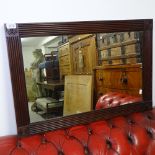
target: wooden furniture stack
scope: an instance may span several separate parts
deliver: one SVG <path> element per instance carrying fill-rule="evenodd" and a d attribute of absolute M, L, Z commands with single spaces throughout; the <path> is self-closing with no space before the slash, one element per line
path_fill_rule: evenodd
<path fill-rule="evenodd" d="M 65 75 L 93 75 L 94 77 L 95 103 L 99 96 L 108 92 L 117 92 L 126 93 L 130 95 L 138 96 L 142 96 L 142 72 L 141 55 L 142 51 L 141 47 L 142 43 L 142 38 L 143 32 L 118 32 L 116 33 L 104 33 L 92 34 L 76 35 L 68 36 L 68 42 L 64 44 L 59 47 L 59 56 L 60 76 L 63 80 Z"/>
<path fill-rule="evenodd" d="M 96 48 L 95 35 L 90 34 L 87 34 L 83 35 L 79 35 L 69 36 L 69 42 L 62 44 L 64 45 L 59 46 L 59 59 L 60 75 L 60 79 L 63 80 L 65 75 L 72 75 L 83 74 L 81 75 L 89 74 L 93 74 L 93 69 L 96 65 L 97 60 L 97 52 Z"/>
<path fill-rule="evenodd" d="M 141 53 L 141 44 L 142 40 L 141 39 L 142 33 L 140 32 L 124 32 L 119 33 L 97 34 L 97 41 L 99 56 L 99 62 L 100 66 L 99 66 L 94 69 L 95 79 L 95 88 L 96 100 L 97 100 L 99 96 L 104 94 L 108 92 L 117 92 L 126 93 L 130 95 L 139 96 L 143 95 L 142 94 L 142 74 Z"/>

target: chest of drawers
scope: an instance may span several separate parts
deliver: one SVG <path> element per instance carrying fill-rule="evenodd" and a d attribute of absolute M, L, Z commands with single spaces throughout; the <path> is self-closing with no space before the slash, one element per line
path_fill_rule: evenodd
<path fill-rule="evenodd" d="M 141 93 L 142 87 L 142 69 L 141 64 L 136 64 L 132 65 L 121 65 L 113 66 L 97 67 L 94 69 L 95 87 L 96 100 L 100 95 L 106 94 L 108 92 L 115 92 L 126 93 L 130 95 L 139 96 L 141 96 L 142 92 Z"/>
<path fill-rule="evenodd" d="M 60 75 L 60 79 L 63 80 L 65 75 L 70 75 L 72 73 L 71 58 L 70 50 L 70 46 L 69 42 L 67 43 L 66 43 L 60 46 L 59 49 L 59 63 Z"/>

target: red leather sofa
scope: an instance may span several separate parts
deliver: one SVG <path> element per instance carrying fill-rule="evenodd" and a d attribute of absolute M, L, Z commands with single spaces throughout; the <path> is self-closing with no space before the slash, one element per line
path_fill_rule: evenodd
<path fill-rule="evenodd" d="M 0 137 L 0 155 L 155 155 L 155 108 L 151 111 L 147 111 L 142 113 L 134 113 L 130 115 L 125 117 L 121 116 L 108 120 L 102 120 L 98 121 L 85 125 L 81 125 L 65 129 L 47 132 L 43 134 L 38 134 L 31 136 L 20 138 L 16 136 L 10 136 Z"/>

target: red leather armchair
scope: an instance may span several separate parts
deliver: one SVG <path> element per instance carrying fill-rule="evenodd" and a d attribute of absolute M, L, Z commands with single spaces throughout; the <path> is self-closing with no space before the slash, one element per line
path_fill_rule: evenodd
<path fill-rule="evenodd" d="M 99 98 L 96 105 L 96 109 L 101 109 L 113 107 L 126 104 L 140 102 L 142 101 L 142 98 L 140 97 L 133 96 L 126 94 L 115 92 L 112 92 L 108 93 L 104 95 Z"/>

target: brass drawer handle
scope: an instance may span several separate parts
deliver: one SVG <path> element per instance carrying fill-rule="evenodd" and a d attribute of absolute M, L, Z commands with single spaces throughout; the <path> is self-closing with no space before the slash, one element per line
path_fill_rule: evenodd
<path fill-rule="evenodd" d="M 100 80 L 98 81 L 103 81 L 103 78 L 101 77 L 97 78 Z"/>
<path fill-rule="evenodd" d="M 127 72 L 122 72 L 121 79 L 120 78 L 121 83 L 126 85 L 127 83 L 128 85 L 128 79 L 126 73 Z"/>

